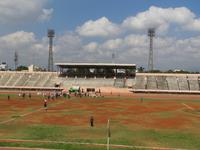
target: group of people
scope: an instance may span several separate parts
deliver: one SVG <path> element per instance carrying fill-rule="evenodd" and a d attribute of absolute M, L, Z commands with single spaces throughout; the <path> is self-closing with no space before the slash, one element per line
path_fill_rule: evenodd
<path fill-rule="evenodd" d="M 20 93 L 19 92 L 18 96 L 23 98 L 24 100 L 27 94 L 24 92 Z M 32 94 L 31 93 L 28 93 L 28 96 L 31 100 Z"/>
<path fill-rule="evenodd" d="M 82 96 L 87 97 L 101 97 L 102 96 L 100 88 L 98 91 L 95 91 L 95 89 L 93 90 L 86 90 L 86 91 L 83 89 L 80 90 L 76 92 L 74 92 L 74 96 L 77 97 L 84 97 Z M 68 94 L 71 95 L 71 93 Z"/>
<path fill-rule="evenodd" d="M 50 92 L 48 93 L 43 93 L 44 100 L 43 103 L 44 110 L 47 112 L 48 108 L 48 100 L 53 100 L 59 97 L 60 96 L 71 98 L 70 97 L 71 92 L 70 94 L 68 93 L 63 93 L 61 94 L 57 92 Z M 23 98 L 24 99 L 27 95 L 30 99 L 32 96 L 32 94 L 30 93 L 26 94 L 28 93 L 22 92 L 24 93 L 19 93 L 18 96 Z M 93 127 L 94 125 L 94 118 L 92 115 L 89 120 L 90 126 Z M 79 94 L 83 94 L 84 93 L 83 89 Z M 7 96 L 8 100 L 10 100 L 10 95 Z"/>

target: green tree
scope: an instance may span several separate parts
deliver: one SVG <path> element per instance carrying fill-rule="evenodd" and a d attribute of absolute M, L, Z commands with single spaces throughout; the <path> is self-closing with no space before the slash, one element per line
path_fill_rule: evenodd
<path fill-rule="evenodd" d="M 18 66 L 16 70 L 17 71 L 29 70 L 28 69 L 28 67 L 26 66 L 21 66 L 23 65 L 19 66 Z"/>
<path fill-rule="evenodd" d="M 144 72 L 144 67 L 139 67 L 138 70 L 139 74 L 140 73 Z"/>

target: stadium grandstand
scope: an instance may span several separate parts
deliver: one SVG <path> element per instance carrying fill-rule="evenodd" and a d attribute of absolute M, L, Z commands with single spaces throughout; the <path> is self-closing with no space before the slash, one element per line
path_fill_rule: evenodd
<path fill-rule="evenodd" d="M 154 73 L 137 73 L 135 80 L 135 81 L 132 92 L 133 91 L 134 92 L 153 93 L 175 93 L 196 94 L 200 94 L 200 74 L 168 74 L 162 73 L 158 74 Z"/>
<path fill-rule="evenodd" d="M 65 88 L 69 88 L 72 86 L 78 86 L 86 88 L 89 87 L 97 88 L 98 87 L 115 87 L 120 88 L 133 87 L 134 80 L 135 76 L 136 64 L 120 64 L 98 63 L 57 63 L 55 64 L 58 68 L 59 72 L 26 72 L 4 71 L 0 71 L 0 89 L 9 90 L 19 90 L 17 89 L 24 90 L 61 90 Z"/>
<path fill-rule="evenodd" d="M 135 93 L 139 92 L 146 93 L 171 93 L 200 94 L 200 74 L 177 74 L 155 73 L 136 73 L 136 64 L 125 64 L 103 63 L 56 63 L 58 71 L 56 72 L 32 72 L 0 71 L 0 89 L 5 90 L 59 90 L 68 89 L 73 86 L 78 86 L 82 88 L 97 88 L 106 89 L 110 88 L 115 89 L 119 91 L 125 89 Z"/>
<path fill-rule="evenodd" d="M 14 71 L 0 71 L 0 89 L 5 90 L 62 90 L 63 88 L 58 84 L 57 83 L 57 76 L 58 76 L 56 72 L 32 72 Z"/>
<path fill-rule="evenodd" d="M 59 69 L 59 77 L 64 77 L 63 84 L 64 87 L 68 87 L 73 85 L 77 85 L 83 87 L 116 87 L 121 88 L 130 87 L 132 88 L 134 81 L 135 76 L 136 66 L 135 64 L 123 64 L 103 63 L 56 63 L 56 65 Z"/>

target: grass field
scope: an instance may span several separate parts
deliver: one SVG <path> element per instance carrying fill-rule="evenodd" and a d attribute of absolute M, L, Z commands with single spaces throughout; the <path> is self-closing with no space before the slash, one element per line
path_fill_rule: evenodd
<path fill-rule="evenodd" d="M 200 149 L 200 95 L 167 95 L 163 94 L 159 95 L 153 94 L 136 94 L 120 96 L 107 96 L 100 98 L 94 98 L 84 97 L 80 98 L 76 97 L 69 99 L 60 98 L 54 101 L 50 100 L 48 103 L 48 111 L 43 110 L 43 98 L 39 96 L 33 96 L 30 100 L 28 97 L 24 99 L 13 94 L 11 95 L 11 99 L 7 101 L 7 94 L 0 94 L 0 146 L 23 147 L 33 147 L 59 149 L 65 149 L 90 150 L 106 149 L 106 145 L 96 145 L 93 143 L 102 144 L 106 144 L 107 128 L 107 120 L 110 119 L 111 133 L 111 144 L 116 145 L 120 145 L 139 146 L 137 147 L 126 147 L 114 146 L 109 149 L 154 149 L 150 147 L 170 148 L 189 149 L 193 150 Z M 89 122 L 90 116 L 94 116 L 95 127 L 90 127 Z"/>

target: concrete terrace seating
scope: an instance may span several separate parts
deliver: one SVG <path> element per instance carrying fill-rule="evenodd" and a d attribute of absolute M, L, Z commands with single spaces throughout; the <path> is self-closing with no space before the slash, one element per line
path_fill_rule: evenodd
<path fill-rule="evenodd" d="M 50 74 L 41 74 L 40 73 L 39 78 L 35 84 L 34 86 L 39 87 L 43 87 L 48 80 L 50 76 Z"/>
<path fill-rule="evenodd" d="M 132 88 L 134 84 L 135 79 L 126 79 L 125 86 L 125 87 L 129 87 Z"/>
<path fill-rule="evenodd" d="M 56 73 L 40 72 L 31 73 L 25 72 L 2 72 L 4 71 L 0 72 L 0 86 L 7 87 L 54 87 L 56 81 L 54 79 L 58 78 L 57 74 Z"/>
<path fill-rule="evenodd" d="M 200 76 L 197 74 L 176 74 L 152 73 L 137 73 L 136 76 L 135 83 L 133 87 L 133 91 L 140 92 L 146 92 L 163 93 L 161 92 L 167 93 L 171 93 L 169 92 L 176 93 L 195 93 L 195 94 L 199 92 L 200 94 Z M 146 87 L 145 85 L 146 83 Z"/>
<path fill-rule="evenodd" d="M 192 91 L 199 91 L 200 90 L 199 86 L 198 77 L 196 76 L 188 76 L 188 80 L 190 89 Z"/>
<path fill-rule="evenodd" d="M 11 77 L 5 85 L 8 86 L 14 86 L 17 81 L 18 81 L 21 76 L 22 75 L 18 73 L 16 74 L 12 74 Z"/>
<path fill-rule="evenodd" d="M 77 83 L 75 79 L 76 78 L 60 78 L 62 79 L 62 83 L 64 87 L 70 87 L 76 84 Z"/>
<path fill-rule="evenodd" d="M 135 87 L 135 89 L 146 89 L 147 79 L 146 81 L 146 76 L 136 76 Z"/>
<path fill-rule="evenodd" d="M 157 89 L 157 87 L 156 76 L 147 76 L 147 89 Z"/>
<path fill-rule="evenodd" d="M 125 79 L 118 78 L 114 80 L 114 86 L 117 87 L 121 88 L 125 87 L 125 81 L 126 83 Z"/>
<path fill-rule="evenodd" d="M 11 74 L 8 74 L 4 73 L 1 78 L 0 82 L 0 86 L 5 86 L 5 85 L 11 77 Z"/>
<path fill-rule="evenodd" d="M 168 84 L 168 90 L 179 90 L 178 82 L 177 81 L 177 77 L 175 76 L 168 76 L 167 75 L 166 80 Z"/>
<path fill-rule="evenodd" d="M 74 86 L 74 85 L 86 87 L 100 87 L 104 86 L 106 87 L 110 87 L 114 86 L 114 79 L 110 79 L 98 78 L 65 78 L 62 83 L 63 83 L 63 86 L 68 87 Z"/>
<path fill-rule="evenodd" d="M 29 74 L 28 79 L 25 83 L 24 86 L 26 86 L 30 87 L 35 85 L 40 76 L 39 75 L 41 74 Z"/>
<path fill-rule="evenodd" d="M 189 90 L 189 88 L 187 78 L 186 76 L 180 76 L 182 77 L 178 77 L 178 80 L 179 90 Z"/>
<path fill-rule="evenodd" d="M 198 78 L 199 88 L 200 91 L 200 75 Z"/>
<path fill-rule="evenodd" d="M 158 89 L 161 90 L 168 90 L 169 88 L 168 89 L 168 84 L 166 78 L 166 76 L 158 76 L 156 77 L 157 85 Z"/>
<path fill-rule="evenodd" d="M 23 73 L 17 82 L 14 86 L 24 86 L 26 82 L 29 78 L 30 74 L 26 73 L 24 75 Z"/>
<path fill-rule="evenodd" d="M 35 72 L 31 73 L 27 72 L 17 72 L 7 71 L 9 72 L 0 71 L 0 85 L 1 89 L 10 88 L 44 88 L 48 89 L 51 88 L 55 88 L 55 84 L 60 84 L 62 88 L 68 88 L 72 86 L 89 87 L 117 87 L 121 88 L 128 87 L 132 87 L 136 90 L 147 92 L 151 91 L 156 92 L 184 92 L 186 93 L 191 92 L 196 93 L 200 92 L 200 74 L 164 74 L 142 73 L 138 73 L 135 78 L 126 79 L 120 78 L 115 79 L 113 78 L 77 78 L 59 77 L 57 73 L 49 72 Z"/>
<path fill-rule="evenodd" d="M 56 83 L 61 83 L 58 79 L 57 74 L 51 74 L 48 79 L 44 85 L 44 87 L 54 87 Z"/>

